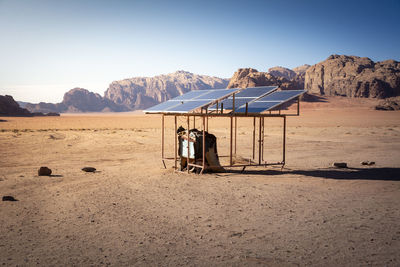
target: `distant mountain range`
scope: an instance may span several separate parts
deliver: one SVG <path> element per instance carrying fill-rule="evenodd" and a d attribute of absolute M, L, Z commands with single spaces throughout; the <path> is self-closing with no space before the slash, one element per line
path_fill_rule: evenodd
<path fill-rule="evenodd" d="M 0 116 L 21 116 L 25 117 L 40 116 L 59 116 L 59 114 L 57 113 L 51 112 L 47 113 L 37 112 L 33 112 L 33 113 L 22 107 L 14 100 L 12 96 L 6 95 L 4 96 L 0 95 Z"/>
<path fill-rule="evenodd" d="M 32 112 L 56 112 L 60 113 L 69 112 L 116 112 L 143 109 L 185 93 L 192 90 L 198 90 L 214 88 L 226 88 L 230 79 L 199 75 L 184 71 L 178 71 L 174 73 L 152 77 L 138 77 L 112 82 L 104 94 L 104 97 L 98 94 L 90 92 L 82 88 L 75 88 L 65 93 L 62 102 L 55 104 L 42 102 L 37 104 L 33 104 L 25 102 L 20 102 L 22 106 Z"/>
<path fill-rule="evenodd" d="M 199 75 L 184 71 L 177 71 L 177 72 L 165 75 L 161 75 L 153 77 L 139 77 L 121 80 L 112 82 L 104 95 L 105 98 L 110 100 L 131 110 L 139 109 L 143 109 L 193 90 L 198 90 L 214 88 L 226 88 L 229 82 L 229 79 L 214 77 L 203 75 Z"/>
<path fill-rule="evenodd" d="M 269 85 L 278 85 L 282 90 L 305 89 L 311 93 L 323 95 L 338 95 L 350 97 L 368 97 L 383 98 L 400 95 L 400 63 L 393 60 L 388 60 L 380 62 L 374 62 L 368 58 L 340 55 L 332 55 L 325 60 L 312 66 L 307 64 L 293 69 L 282 67 L 272 67 L 266 73 L 250 68 L 241 68 L 229 79 L 194 74 L 186 71 L 178 71 L 173 73 L 151 77 L 136 77 L 112 82 L 102 96 L 82 88 L 73 88 L 65 94 L 62 102 L 55 104 L 42 102 L 38 104 L 19 102 L 20 106 L 25 108 L 31 112 L 41 112 L 45 113 L 52 112 L 60 113 L 67 112 L 116 112 L 143 109 L 172 98 L 192 90 L 199 90 L 213 88 L 240 88 Z"/>

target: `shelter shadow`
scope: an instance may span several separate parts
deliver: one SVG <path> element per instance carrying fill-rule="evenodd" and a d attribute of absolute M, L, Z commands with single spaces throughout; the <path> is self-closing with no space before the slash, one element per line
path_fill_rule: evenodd
<path fill-rule="evenodd" d="M 330 168 L 326 169 L 297 170 L 282 170 L 284 171 L 276 170 L 246 170 L 242 174 L 259 175 L 289 175 L 287 174 L 301 175 L 309 177 L 332 179 L 353 180 L 379 180 L 396 181 L 400 181 L 400 168 L 353 168 L 339 169 Z M 228 173 L 242 173 L 240 170 L 229 170 Z"/>

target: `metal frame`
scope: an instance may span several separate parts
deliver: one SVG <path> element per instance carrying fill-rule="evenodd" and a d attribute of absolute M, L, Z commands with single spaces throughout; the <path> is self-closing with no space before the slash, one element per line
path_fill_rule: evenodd
<path fill-rule="evenodd" d="M 289 113 L 283 114 L 280 109 L 272 111 L 263 114 L 259 113 L 237 113 L 233 110 L 229 113 L 223 113 L 223 109 L 222 107 L 214 113 L 208 113 L 207 108 L 202 108 L 201 112 L 184 114 L 178 113 L 167 113 L 161 114 L 162 127 L 161 136 L 161 155 L 164 168 L 166 168 L 165 160 L 173 160 L 175 171 L 179 171 L 177 164 L 179 161 L 177 154 L 178 147 L 177 142 L 178 139 L 176 134 L 177 130 L 177 116 L 186 117 L 187 118 L 187 132 L 184 138 L 188 140 L 187 163 L 187 172 L 190 173 L 190 167 L 196 167 L 201 168 L 200 174 L 202 174 L 206 168 L 205 159 L 205 131 L 208 131 L 208 119 L 214 117 L 225 117 L 230 118 L 230 142 L 229 165 L 223 165 L 224 168 L 242 167 L 242 171 L 244 171 L 246 167 L 255 166 L 265 166 L 278 165 L 283 169 L 286 163 L 286 130 L 287 126 L 286 119 L 289 116 L 300 116 L 300 95 L 297 98 L 297 113 Z M 283 118 L 282 143 L 282 161 L 276 162 L 268 162 L 264 160 L 264 144 L 265 122 L 265 117 L 272 118 Z M 253 118 L 252 141 L 252 159 L 249 159 L 249 164 L 234 164 L 233 159 L 234 154 L 236 158 L 237 136 L 237 119 L 240 118 Z M 195 141 L 190 139 L 189 135 L 190 123 L 190 117 L 193 117 L 193 126 L 195 126 L 196 117 L 200 117 L 202 122 L 203 142 L 203 149 L 201 165 L 195 163 L 190 163 L 189 151 L 190 143 Z M 174 116 L 174 158 L 167 158 L 164 153 L 165 147 L 164 140 L 165 142 L 165 116 Z M 255 140 L 256 138 L 257 118 L 259 119 L 258 136 L 258 163 L 256 157 L 256 144 Z M 233 96 L 233 103 L 235 100 L 235 96 Z M 219 156 L 223 158 L 228 156 Z"/>

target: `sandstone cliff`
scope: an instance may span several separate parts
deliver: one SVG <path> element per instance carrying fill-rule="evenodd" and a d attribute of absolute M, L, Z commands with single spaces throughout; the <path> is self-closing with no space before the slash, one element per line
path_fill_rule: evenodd
<path fill-rule="evenodd" d="M 184 71 L 178 71 L 174 73 L 152 77 L 138 77 L 112 82 L 105 93 L 104 97 L 131 110 L 143 109 L 172 98 L 192 90 L 197 90 L 215 88 L 226 88 L 228 84 L 229 80 L 220 78 L 202 75 L 199 75 Z"/>
<path fill-rule="evenodd" d="M 307 64 L 304 64 L 304 65 L 293 68 L 293 70 L 298 76 L 305 75 L 306 72 L 311 66 Z"/>
<path fill-rule="evenodd" d="M 0 95 L 0 116 L 34 116 L 27 109 L 21 108 L 18 104 L 13 98 L 13 97 L 9 95 L 5 95 L 5 96 Z"/>
<path fill-rule="evenodd" d="M 332 55 L 325 60 L 311 67 L 307 71 L 305 77 L 305 89 L 311 93 L 315 93 L 323 95 L 338 95 L 352 97 L 371 97 L 382 98 L 400 95 L 400 63 L 393 60 L 388 60 L 374 63 L 371 59 L 364 57 L 337 55 Z"/>
<path fill-rule="evenodd" d="M 299 84 L 294 81 L 290 81 L 283 77 L 275 76 L 269 73 L 265 72 L 260 72 L 255 69 L 249 68 L 241 68 L 236 71 L 228 84 L 228 88 L 243 88 L 261 86 L 270 86 L 274 85 L 279 86 L 284 90 L 288 90 L 299 89 Z"/>
<path fill-rule="evenodd" d="M 38 104 L 32 104 L 28 103 L 24 105 L 29 111 L 34 112 L 56 112 L 60 113 L 67 112 L 93 112 L 116 111 L 125 111 L 129 110 L 109 100 L 104 98 L 98 94 L 94 93 L 82 88 L 74 88 L 64 94 L 63 102 L 57 104 L 47 103 L 42 102 Z"/>
<path fill-rule="evenodd" d="M 290 69 L 284 67 L 278 66 L 276 67 L 271 68 L 267 71 L 271 74 L 276 77 L 280 77 L 284 78 L 288 80 L 291 80 L 295 78 L 297 74 L 296 73 L 296 72 Z"/>

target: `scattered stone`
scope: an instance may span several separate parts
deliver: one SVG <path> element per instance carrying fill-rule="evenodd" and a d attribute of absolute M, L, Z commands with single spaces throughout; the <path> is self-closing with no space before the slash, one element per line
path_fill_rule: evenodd
<path fill-rule="evenodd" d="M 375 165 L 375 162 L 373 161 L 362 161 L 361 164 L 364 165 L 369 165 L 367 166 Z"/>
<path fill-rule="evenodd" d="M 86 167 L 82 168 L 82 171 L 89 172 L 95 172 L 96 170 L 96 168 L 92 167 Z"/>
<path fill-rule="evenodd" d="M 19 201 L 16 199 L 12 196 L 3 196 L 2 199 L 2 201 Z"/>
<path fill-rule="evenodd" d="M 339 168 L 347 168 L 347 163 L 343 162 L 336 162 L 332 164 L 334 165 L 332 166 Z"/>
<path fill-rule="evenodd" d="M 52 172 L 52 170 L 47 167 L 40 167 L 40 169 L 38 171 L 38 175 L 41 176 L 50 176 Z"/>
<path fill-rule="evenodd" d="M 376 106 L 375 107 L 376 110 L 385 110 L 387 111 L 400 110 L 400 97 L 391 97 L 393 98 L 388 98 L 382 101 Z"/>

